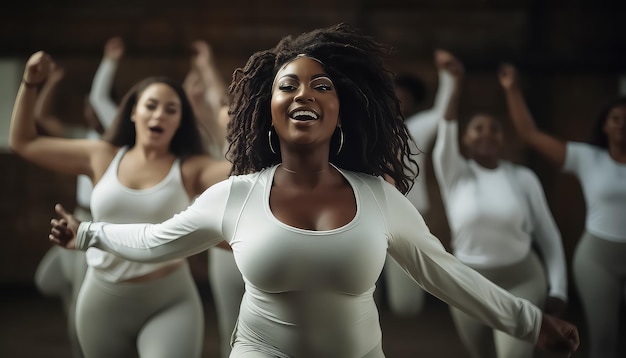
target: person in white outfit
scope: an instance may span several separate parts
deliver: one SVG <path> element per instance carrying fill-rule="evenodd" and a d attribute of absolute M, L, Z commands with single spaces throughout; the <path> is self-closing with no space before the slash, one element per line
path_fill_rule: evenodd
<path fill-rule="evenodd" d="M 523 140 L 565 172 L 578 177 L 586 204 L 585 229 L 576 247 L 573 260 L 573 274 L 577 290 L 583 306 L 589 333 L 589 358 L 617 358 L 618 351 L 620 316 L 619 311 L 623 301 L 626 278 L 626 207 L 626 97 L 618 97 L 608 103 L 599 114 L 594 130 L 592 143 L 560 140 L 538 128 L 525 102 L 520 86 L 516 68 L 510 64 L 503 64 L 500 69 L 499 78 L 507 99 L 510 115 L 517 132 Z"/>
<path fill-rule="evenodd" d="M 384 358 L 378 311 L 372 294 L 388 253 L 426 290 L 485 322 L 551 352 L 569 355 L 577 348 L 578 335 L 575 326 L 543 313 L 538 307 L 503 290 L 447 253 L 437 238 L 431 235 L 419 212 L 403 195 L 411 186 L 412 177 L 407 174 L 410 157 L 410 139 L 389 74 L 383 66 L 382 56 L 389 53 L 387 48 L 347 24 L 340 24 L 281 39 L 276 47 L 253 54 L 244 68 L 235 71 L 231 88 L 233 98 L 229 137 L 233 176 L 203 192 L 188 209 L 159 224 L 116 224 L 78 221 L 58 204 L 55 208 L 61 217 L 51 221 L 50 240 L 67 248 L 98 248 L 130 259 L 157 262 L 191 255 L 225 241 L 231 246 L 246 287 L 233 337 L 232 357 L 355 357 Z M 395 186 L 382 179 L 386 175 L 394 180 Z"/>
<path fill-rule="evenodd" d="M 450 70 L 454 75 L 454 91 L 444 116 L 440 121 L 433 156 L 433 165 L 440 188 L 451 231 L 453 254 L 462 262 L 504 289 L 519 297 L 525 298 L 541 309 L 547 301 L 546 312 L 552 314 L 561 314 L 567 302 L 567 276 L 565 258 L 560 234 L 548 207 L 542 187 L 536 176 L 531 170 L 499 158 L 504 141 L 503 129 L 493 116 L 482 113 L 473 116 L 469 121 L 461 139 L 466 157 L 461 154 L 457 121 L 460 84 L 465 73 L 461 61 L 455 60 Z M 494 330 L 452 305 L 451 314 L 461 339 L 472 357 L 477 358 L 529 358 L 533 356 L 534 349 L 533 345 L 499 330 Z"/>
<path fill-rule="evenodd" d="M 446 64 L 452 56 L 449 52 L 442 50 L 437 50 L 434 55 L 435 63 L 438 73 L 438 84 L 433 107 L 425 110 L 416 111 L 423 98 L 423 86 L 418 78 L 407 75 L 394 76 L 394 90 L 400 102 L 409 132 L 416 146 L 414 159 L 421 170 L 411 189 L 406 196 L 420 213 L 423 217 L 428 213 L 430 206 L 429 196 L 425 170 L 426 166 L 426 156 L 430 154 L 430 150 L 436 134 L 437 123 L 444 113 L 446 105 L 452 92 L 452 78 L 445 68 Z M 423 310 L 426 294 L 404 271 L 394 260 L 389 257 L 385 264 L 384 273 L 384 286 L 387 300 L 389 307 L 394 314 L 405 317 L 415 316 Z"/>
<path fill-rule="evenodd" d="M 73 357 L 77 358 L 84 357 L 76 336 L 75 319 L 75 312 L 76 300 L 87 269 L 85 253 L 81 252 L 70 252 L 53 247 L 46 254 L 38 266 L 35 275 L 35 283 L 39 290 L 47 295 L 61 297 L 67 317 L 68 329 L 68 336 Z M 114 38 L 106 42 L 104 49 L 104 55 L 96 72 L 89 96 L 85 104 L 85 129 L 80 131 L 84 138 L 93 140 L 99 139 L 106 129 L 110 127 L 113 122 L 117 105 L 111 102 L 108 93 L 113 75 L 124 50 L 123 44 L 119 38 Z M 59 137 L 66 137 L 68 133 L 63 123 L 56 117 L 37 115 L 43 111 L 49 111 L 50 103 L 43 104 L 50 101 L 53 89 L 57 86 L 64 73 L 62 68 L 54 66 L 47 81 L 43 86 L 35 112 L 37 123 L 42 125 L 48 135 Z M 93 188 L 91 180 L 87 175 L 77 175 L 76 180 L 76 206 L 73 213 L 82 220 L 92 220 L 90 205 L 91 193 Z"/>
<path fill-rule="evenodd" d="M 27 60 L 23 81 L 14 104 L 9 137 L 11 149 L 25 159 L 49 169 L 73 175 L 87 174 L 94 184 L 90 206 L 94 220 L 108 220 L 114 222 L 160 222 L 182 210 L 205 189 L 226 178 L 232 167 L 228 161 L 215 159 L 206 154 L 191 106 L 181 85 L 166 78 L 152 77 L 139 82 L 125 96 L 119 108 L 114 125 L 103 140 L 51 138 L 37 135 L 31 106 L 37 99 L 36 84 L 45 81 L 50 69 L 51 57 L 40 50 Z M 186 260 L 178 258 L 151 264 L 134 262 L 94 248 L 87 251 L 88 269 L 76 302 L 76 328 L 79 342 L 85 357 L 201 357 L 204 338 L 204 316 L 201 300 Z"/>

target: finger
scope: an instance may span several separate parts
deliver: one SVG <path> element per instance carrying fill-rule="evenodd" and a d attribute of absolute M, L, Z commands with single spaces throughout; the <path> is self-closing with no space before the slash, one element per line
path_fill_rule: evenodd
<path fill-rule="evenodd" d="M 49 235 L 49 240 L 54 243 L 58 245 L 61 245 L 62 247 L 62 243 L 57 238 L 52 235 Z"/>
<path fill-rule="evenodd" d="M 67 227 L 68 224 L 66 220 L 64 219 L 52 219 L 50 223 L 52 227 Z"/>
<path fill-rule="evenodd" d="M 51 228 L 50 233 L 56 237 L 60 237 L 65 234 L 67 233 L 67 231 L 59 228 L 54 227 L 56 228 Z"/>
<path fill-rule="evenodd" d="M 64 217 L 68 217 L 69 215 L 69 214 L 61 204 L 56 204 L 55 207 L 55 211 L 60 215 Z"/>

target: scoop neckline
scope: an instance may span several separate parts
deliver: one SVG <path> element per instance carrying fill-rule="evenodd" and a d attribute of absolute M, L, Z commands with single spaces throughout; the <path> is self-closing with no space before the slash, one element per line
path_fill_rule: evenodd
<path fill-rule="evenodd" d="M 356 207 L 356 212 L 353 218 L 349 222 L 342 226 L 328 230 L 312 230 L 295 227 L 287 224 L 279 220 L 273 213 L 269 203 L 270 195 L 275 173 L 277 169 L 281 164 L 277 164 L 268 170 L 267 179 L 267 183 L 263 197 L 263 204 L 266 214 L 274 223 L 287 230 L 302 234 L 320 236 L 339 233 L 348 230 L 356 225 L 361 212 L 361 202 L 360 197 L 356 188 L 356 184 L 351 177 L 342 170 L 331 163 L 329 164 L 338 171 L 347 181 L 351 188 L 355 199 Z"/>

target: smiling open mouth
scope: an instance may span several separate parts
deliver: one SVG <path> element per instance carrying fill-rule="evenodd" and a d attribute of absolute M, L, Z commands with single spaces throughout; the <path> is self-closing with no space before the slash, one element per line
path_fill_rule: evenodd
<path fill-rule="evenodd" d="M 163 128 L 159 127 L 150 127 L 149 130 L 154 133 L 163 133 Z"/>
<path fill-rule="evenodd" d="M 290 118 L 301 121 L 315 120 L 319 118 L 318 114 L 312 111 L 306 110 L 299 110 L 290 114 Z"/>

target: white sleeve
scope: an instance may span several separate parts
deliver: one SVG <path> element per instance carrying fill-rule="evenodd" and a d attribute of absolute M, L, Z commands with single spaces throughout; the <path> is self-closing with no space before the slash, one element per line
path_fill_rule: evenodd
<path fill-rule="evenodd" d="M 580 173 L 589 170 L 588 164 L 593 162 L 591 146 L 585 143 L 577 142 L 566 142 L 566 154 L 565 161 L 563 167 L 563 171 L 569 173 L 580 176 Z"/>
<path fill-rule="evenodd" d="M 446 251 L 438 239 L 432 235 L 418 211 L 396 190 L 391 186 L 385 190 L 387 213 L 385 217 L 389 227 L 389 245 L 388 252 L 415 281 L 426 290 L 440 299 L 474 317 L 489 326 L 530 342 L 536 342 L 541 328 L 542 316 L 541 310 L 525 299 L 519 298 L 494 284 L 483 276 L 459 261 L 452 255 Z"/>
<path fill-rule="evenodd" d="M 104 58 L 100 63 L 94 77 L 89 95 L 89 101 L 102 125 L 105 130 L 109 128 L 112 124 L 116 115 L 118 108 L 117 104 L 111 99 L 110 94 L 114 76 L 117 69 L 117 62 L 113 60 Z"/>
<path fill-rule="evenodd" d="M 449 190 L 461 175 L 468 170 L 468 162 L 461 154 L 459 146 L 458 131 L 458 124 L 456 120 L 447 120 L 440 118 L 438 125 L 437 140 L 433 152 L 433 167 L 441 192 L 444 197 L 444 202 L 447 201 L 447 197 Z"/>
<path fill-rule="evenodd" d="M 550 296 L 557 297 L 567 302 L 568 298 L 567 293 L 567 277 L 565 257 L 562 244 L 562 238 L 548 205 L 541 184 L 535 174 L 529 170 L 521 170 L 520 175 L 519 182 L 526 186 L 526 190 L 530 205 L 529 211 L 531 216 L 533 230 L 532 234 L 533 240 L 537 245 L 541 253 L 544 264 L 546 266 L 550 290 L 549 291 Z"/>
<path fill-rule="evenodd" d="M 436 134 L 438 121 L 444 116 L 445 110 L 453 91 L 454 80 L 449 72 L 441 70 L 438 72 L 439 82 L 437 92 L 435 98 L 433 107 L 429 109 L 420 112 L 407 118 L 406 123 L 410 134 L 420 150 L 424 151 L 431 146 Z"/>
<path fill-rule="evenodd" d="M 95 247 L 132 261 L 143 262 L 160 262 L 189 256 L 203 251 L 223 241 L 222 226 L 225 208 L 229 198 L 232 181 L 229 179 L 214 185 L 209 188 L 201 195 L 185 210 L 160 224 L 114 224 L 99 222 L 84 222 L 80 224 L 77 235 L 76 245 L 77 249 L 85 250 L 90 247 Z"/>

